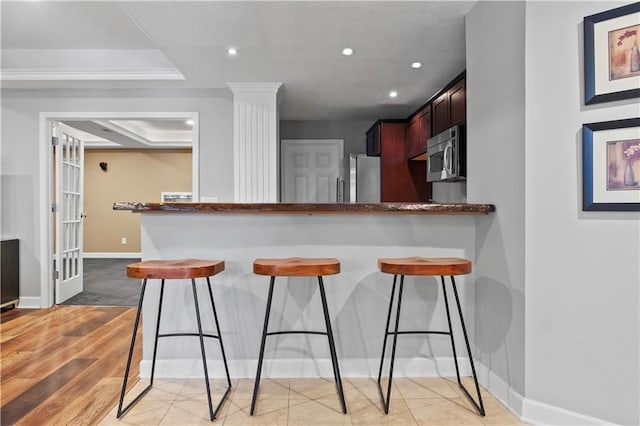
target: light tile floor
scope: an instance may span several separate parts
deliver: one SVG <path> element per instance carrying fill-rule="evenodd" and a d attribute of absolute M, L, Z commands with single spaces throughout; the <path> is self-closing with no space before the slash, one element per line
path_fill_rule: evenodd
<path fill-rule="evenodd" d="M 334 382 L 329 379 L 265 379 L 261 381 L 259 397 L 255 416 L 249 416 L 253 386 L 253 380 L 245 379 L 235 380 L 229 398 L 222 407 L 214 424 L 222 425 L 471 425 L 526 425 L 486 391 L 482 390 L 486 416 L 480 417 L 452 378 L 397 378 L 393 383 L 389 414 L 384 416 L 375 379 L 343 379 L 343 385 L 349 414 L 343 416 Z M 116 406 L 109 412 L 99 425 L 189 425 L 210 424 L 205 386 L 202 379 L 156 380 L 152 390 L 120 420 L 116 419 Z M 226 383 L 222 380 L 213 380 L 211 385 L 214 406 L 226 390 Z M 129 392 L 125 402 L 132 399 L 149 382 L 141 381 Z M 465 378 L 464 382 L 468 389 L 473 390 L 473 382 Z"/>

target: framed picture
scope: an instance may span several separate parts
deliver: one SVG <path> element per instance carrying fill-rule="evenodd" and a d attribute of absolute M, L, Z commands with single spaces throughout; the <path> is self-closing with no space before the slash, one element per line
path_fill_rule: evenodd
<path fill-rule="evenodd" d="M 595 123 L 583 124 L 583 211 L 640 211 L 640 118 L 629 119 Z"/>
<path fill-rule="evenodd" d="M 584 49 L 585 105 L 640 97 L 640 2 L 584 17 Z"/>

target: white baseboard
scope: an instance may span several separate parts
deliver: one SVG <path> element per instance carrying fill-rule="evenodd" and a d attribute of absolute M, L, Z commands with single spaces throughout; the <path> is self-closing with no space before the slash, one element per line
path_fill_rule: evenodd
<path fill-rule="evenodd" d="M 333 373 L 330 358 L 324 359 L 265 359 L 262 376 L 266 378 L 315 378 L 322 377 L 331 378 Z M 394 377 L 448 377 L 455 376 L 455 367 L 452 358 L 420 359 L 396 359 L 394 370 Z M 163 360 L 158 359 L 156 363 L 155 377 L 162 378 L 182 378 L 203 377 L 202 361 L 198 359 L 185 359 Z M 379 366 L 379 359 L 344 359 L 339 362 L 342 377 L 376 377 Z M 254 378 L 257 366 L 257 360 L 228 360 L 228 367 L 232 378 Z M 219 378 L 224 377 L 224 370 L 220 361 L 208 360 L 207 365 L 210 378 Z M 150 375 L 151 360 L 143 360 L 140 364 L 140 376 L 147 379 Z M 470 375 L 471 371 L 466 358 L 459 358 L 460 374 L 465 375 Z M 388 374 L 388 359 L 383 373 Z"/>
<path fill-rule="evenodd" d="M 18 306 L 19 308 L 28 309 L 38 309 L 42 308 L 41 303 L 41 298 L 39 297 L 20 297 Z"/>
<path fill-rule="evenodd" d="M 482 363 L 477 362 L 479 383 L 486 389 L 497 399 L 523 421 L 531 424 L 554 425 L 610 425 L 611 423 L 604 420 L 592 417 L 541 402 L 536 401 L 530 398 L 525 398 L 505 381 Z"/>
<path fill-rule="evenodd" d="M 479 383 L 492 394 L 498 400 L 518 417 L 521 418 L 523 411 L 523 402 L 525 398 L 503 379 L 483 364 L 477 361 L 476 362 Z"/>
<path fill-rule="evenodd" d="M 522 421 L 535 424 L 554 425 L 611 425 L 611 422 L 596 418 L 537 401 L 531 399 L 525 398 L 523 402 L 523 412 Z"/>
<path fill-rule="evenodd" d="M 135 258 L 140 258 L 142 257 L 140 252 L 83 252 L 83 258 Z"/>

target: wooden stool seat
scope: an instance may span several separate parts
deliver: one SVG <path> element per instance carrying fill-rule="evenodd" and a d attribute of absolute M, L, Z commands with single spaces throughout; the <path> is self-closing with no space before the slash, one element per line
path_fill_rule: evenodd
<path fill-rule="evenodd" d="M 185 259 L 181 260 L 149 260 L 131 264 L 127 266 L 127 276 L 131 278 L 144 279 L 189 279 L 209 277 L 224 271 L 225 267 L 224 261 L 220 260 L 208 260 Z"/>
<path fill-rule="evenodd" d="M 321 276 L 338 274 L 340 271 L 340 262 L 334 258 L 310 258 L 292 257 L 294 258 L 272 259 L 257 259 L 254 261 L 253 268 L 255 274 L 270 276 Z"/>
<path fill-rule="evenodd" d="M 472 261 L 460 258 L 437 258 L 415 257 L 407 257 L 405 258 L 384 258 L 378 259 L 378 266 L 381 272 L 397 275 L 401 275 L 438 276 L 443 276 L 462 275 L 470 273 L 472 269 Z"/>

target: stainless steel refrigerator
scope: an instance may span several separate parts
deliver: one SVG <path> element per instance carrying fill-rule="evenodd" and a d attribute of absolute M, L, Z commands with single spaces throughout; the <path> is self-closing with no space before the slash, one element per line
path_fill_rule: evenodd
<path fill-rule="evenodd" d="M 354 203 L 380 203 L 380 157 L 370 157 L 363 154 L 351 154 L 349 160 L 348 178 L 349 196 L 349 202 Z"/>

